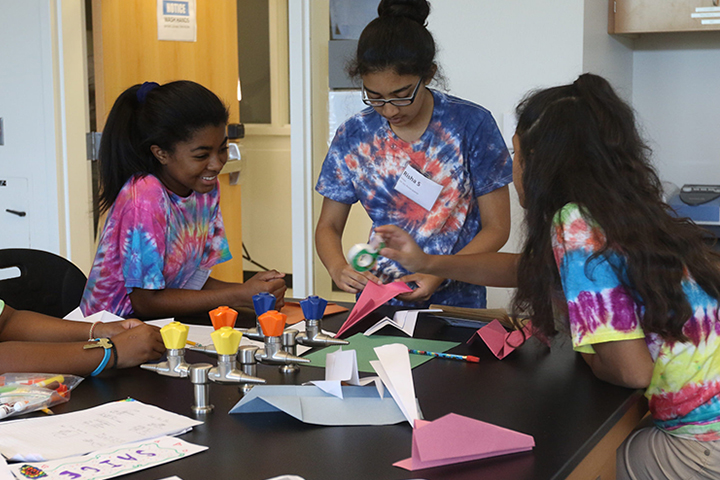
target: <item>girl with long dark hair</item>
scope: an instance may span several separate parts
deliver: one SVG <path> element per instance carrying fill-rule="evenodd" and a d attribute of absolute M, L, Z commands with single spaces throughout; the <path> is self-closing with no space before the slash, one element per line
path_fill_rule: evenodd
<path fill-rule="evenodd" d="M 648 148 L 639 135 L 632 109 L 619 98 L 607 81 L 596 75 L 584 74 L 571 84 L 532 93 L 518 105 L 518 123 L 515 137 L 514 181 L 525 213 L 526 238 L 522 253 L 451 256 L 430 256 L 423 253 L 405 232 L 391 226 L 376 228 L 390 246 L 380 251 L 411 269 L 494 286 L 517 287 L 514 309 L 531 315 L 533 328 L 541 335 L 569 334 L 575 347 L 599 378 L 623 386 L 646 389 L 654 426 L 635 431 L 618 450 L 618 479 L 718 478 L 720 472 L 720 256 L 704 242 L 702 231 L 689 220 L 675 217 L 663 200 L 661 184 L 650 162 Z"/>

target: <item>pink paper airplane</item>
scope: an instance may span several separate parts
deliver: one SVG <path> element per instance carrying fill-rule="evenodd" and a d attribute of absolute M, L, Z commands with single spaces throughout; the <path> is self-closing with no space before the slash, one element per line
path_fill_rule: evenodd
<path fill-rule="evenodd" d="M 408 285 L 402 282 L 393 282 L 381 285 L 372 282 L 368 282 L 362 292 L 354 307 L 346 320 L 337 333 L 338 337 L 348 329 L 389 300 L 402 293 L 412 292 L 412 290 Z"/>
<path fill-rule="evenodd" d="M 411 471 L 508 454 L 529 451 L 536 445 L 532 436 L 452 413 L 431 422 L 420 420 L 416 420 L 416 427 L 413 432 L 412 449 L 412 457 L 398 462 L 392 465 Z"/>
<path fill-rule="evenodd" d="M 498 320 L 493 321 L 476 331 L 467 343 L 471 343 L 479 337 L 485 342 L 492 352 L 498 359 L 502 359 L 515 349 L 523 344 L 526 339 L 532 337 L 532 331 L 530 321 L 520 330 L 515 330 L 508 333 Z"/>

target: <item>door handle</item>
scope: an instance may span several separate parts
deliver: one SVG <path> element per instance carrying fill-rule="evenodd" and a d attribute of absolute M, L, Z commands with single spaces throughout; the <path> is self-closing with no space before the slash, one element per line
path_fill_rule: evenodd
<path fill-rule="evenodd" d="M 25 217 L 27 212 L 14 210 L 8 209 L 6 209 L 6 212 L 16 215 L 20 217 Z"/>

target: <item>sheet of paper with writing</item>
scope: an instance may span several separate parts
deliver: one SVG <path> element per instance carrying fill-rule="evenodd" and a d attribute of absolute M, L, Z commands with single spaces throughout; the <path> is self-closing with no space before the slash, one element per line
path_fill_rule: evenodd
<path fill-rule="evenodd" d="M 43 461 L 84 454 L 113 446 L 169 435 L 177 435 L 203 423 L 162 409 L 154 406 L 135 401 L 120 401 L 105 404 L 88 409 L 64 414 L 0 423 L 0 453 L 10 460 L 21 461 Z"/>
<path fill-rule="evenodd" d="M 106 449 L 85 455 L 44 462 L 28 463 L 24 462 L 11 465 L 11 469 L 17 478 L 41 478 L 45 480 L 97 480 L 113 478 L 173 461 L 207 450 L 208 447 L 196 445 L 173 437 L 164 436 L 154 439 Z"/>

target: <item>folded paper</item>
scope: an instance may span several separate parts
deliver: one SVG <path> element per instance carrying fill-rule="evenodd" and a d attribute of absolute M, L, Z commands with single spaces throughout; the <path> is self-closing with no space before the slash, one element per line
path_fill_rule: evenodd
<path fill-rule="evenodd" d="M 344 350 L 355 350 L 357 358 L 359 372 L 375 373 L 369 362 L 377 358 L 373 348 L 383 345 L 394 343 L 400 343 L 411 349 L 439 352 L 445 352 L 459 345 L 455 342 L 423 339 L 397 336 L 399 337 L 380 335 L 366 336 L 361 333 L 357 333 L 346 340 L 350 343 L 344 346 Z M 305 355 L 312 362 L 308 367 L 326 367 L 326 353 L 339 350 L 339 346 L 331 346 Z M 432 359 L 433 357 L 417 355 L 412 355 L 410 359 L 411 367 L 414 368 Z"/>
<path fill-rule="evenodd" d="M 374 325 L 364 332 L 364 335 L 369 336 L 388 325 L 396 328 L 402 331 L 411 337 L 413 336 L 419 313 L 428 312 L 443 312 L 439 309 L 424 309 L 420 310 L 403 310 L 395 312 L 393 318 L 385 317 Z"/>
<path fill-rule="evenodd" d="M 415 426 L 415 421 L 421 418 L 416 399 L 408 349 L 404 344 L 389 344 L 374 348 L 378 359 L 370 363 L 397 403 L 403 414 L 411 426 Z"/>
<path fill-rule="evenodd" d="M 498 359 L 502 359 L 510 353 L 516 348 L 522 345 L 526 339 L 532 336 L 531 326 L 530 322 L 526 323 L 524 327 L 520 330 L 507 331 L 498 320 L 494 320 L 476 331 L 467 343 L 471 343 L 480 338 L 483 340 L 492 352 Z"/>
<path fill-rule="evenodd" d="M 379 285 L 373 282 L 368 282 L 365 286 L 350 314 L 337 333 L 338 338 L 348 329 L 364 318 L 372 312 L 399 294 L 411 292 L 412 290 L 408 285 L 402 282 L 393 282 L 386 284 Z"/>
<path fill-rule="evenodd" d="M 343 386 L 343 399 L 326 393 L 314 386 L 270 385 L 256 385 L 230 410 L 230 414 L 270 412 L 284 412 L 305 423 L 332 426 L 357 425 L 390 425 L 405 422 L 405 417 L 394 400 L 389 397 L 381 398 L 376 388 L 352 386 Z"/>
<path fill-rule="evenodd" d="M 384 390 L 382 382 L 376 377 L 366 377 L 361 379 L 358 372 L 357 359 L 355 350 L 347 350 L 343 351 L 341 347 L 338 351 L 328 353 L 326 359 L 326 371 L 325 380 L 307 382 L 330 394 L 342 399 L 343 397 L 342 383 L 358 386 L 363 386 L 375 381 L 380 398 L 384 398 Z"/>
<path fill-rule="evenodd" d="M 452 413 L 431 422 L 418 420 L 413 432 L 412 447 L 412 457 L 395 463 L 395 466 L 411 471 L 452 464 L 532 450 L 535 444 L 532 436 Z"/>

